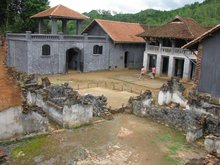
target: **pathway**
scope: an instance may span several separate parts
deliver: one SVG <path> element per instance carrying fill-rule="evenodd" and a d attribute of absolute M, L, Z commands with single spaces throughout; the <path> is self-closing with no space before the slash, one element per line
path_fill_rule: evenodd
<path fill-rule="evenodd" d="M 8 72 L 6 66 L 5 67 L 4 63 L 6 52 L 6 48 L 4 47 L 0 47 L 0 111 L 4 110 L 5 109 L 15 106 L 21 105 L 21 93 L 16 83 L 8 74 Z"/>

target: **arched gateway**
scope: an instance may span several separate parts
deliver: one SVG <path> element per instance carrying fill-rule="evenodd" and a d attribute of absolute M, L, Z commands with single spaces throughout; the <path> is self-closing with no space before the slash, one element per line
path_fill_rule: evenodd
<path fill-rule="evenodd" d="M 81 50 L 78 48 L 71 48 L 67 50 L 66 53 L 66 72 L 68 72 L 68 70 L 72 70 L 83 71 L 83 64 Z"/>

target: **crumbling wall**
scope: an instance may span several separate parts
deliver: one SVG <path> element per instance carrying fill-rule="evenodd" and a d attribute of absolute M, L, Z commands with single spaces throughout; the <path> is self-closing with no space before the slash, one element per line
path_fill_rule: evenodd
<path fill-rule="evenodd" d="M 217 136 L 209 135 L 211 136 L 207 136 L 206 135 L 204 144 L 206 149 L 209 153 L 211 153 L 216 154 L 219 158 L 220 156 L 220 137 L 215 137 Z"/>
<path fill-rule="evenodd" d="M 185 89 L 183 85 L 179 82 L 179 79 L 175 78 L 170 79 L 172 80 L 167 81 L 167 83 L 163 84 L 163 85 L 160 90 L 158 97 L 158 101 L 159 105 L 167 105 L 171 103 L 172 102 L 180 104 L 180 106 L 186 107 L 187 103 L 187 100 L 183 97 L 183 93 Z"/>
<path fill-rule="evenodd" d="M 213 134 L 217 136 L 220 136 L 220 118 L 217 117 L 211 114 L 204 111 L 205 113 L 191 109 L 182 110 L 177 103 L 175 107 L 171 108 L 167 107 L 159 107 L 153 104 L 152 103 L 152 95 L 150 91 L 148 91 L 137 97 L 131 97 L 129 100 L 128 108 L 132 110 L 135 115 L 143 117 L 149 117 L 159 121 L 163 123 L 168 124 L 175 127 L 180 129 L 187 133 L 187 139 L 190 143 L 191 142 L 201 137 L 205 134 Z M 146 105 L 146 101 L 147 102 L 151 103 Z"/>
<path fill-rule="evenodd" d="M 46 132 L 48 128 L 48 122 L 47 118 L 43 116 L 36 112 L 32 112 L 24 113 L 23 109 L 24 108 L 20 106 L 18 107 L 13 107 L 8 109 L 1 112 L 0 113 L 0 123 L 1 127 L 0 132 L 0 140 L 3 140 L 8 139 L 14 137 L 18 135 L 25 134 L 42 132 Z"/>
<path fill-rule="evenodd" d="M 35 90 L 28 90 L 27 95 L 27 100 L 28 104 L 32 105 L 36 105 L 42 108 L 48 116 L 50 118 L 57 123 L 61 125 L 66 128 L 69 128 L 91 123 L 93 115 L 93 107 L 91 103 L 84 98 L 84 96 L 81 96 L 75 91 L 66 83 L 62 85 L 50 85 L 50 83 L 45 83 L 49 85 L 46 85 L 42 88 Z"/>
<path fill-rule="evenodd" d="M 64 106 L 63 111 L 63 123 L 64 127 L 74 127 L 82 125 L 83 122 L 83 124 L 87 124 L 91 123 L 93 114 L 93 107 L 90 105 L 74 104 L 76 105 L 68 106 Z"/>

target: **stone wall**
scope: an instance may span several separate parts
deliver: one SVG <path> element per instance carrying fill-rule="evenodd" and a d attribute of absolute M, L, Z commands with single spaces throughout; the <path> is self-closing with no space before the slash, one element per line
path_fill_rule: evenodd
<path fill-rule="evenodd" d="M 43 116 L 36 112 L 23 113 L 23 108 L 21 107 L 14 107 L 10 108 L 1 112 L 0 113 L 0 123 L 1 127 L 0 132 L 0 140 L 4 140 L 7 139 L 21 135 L 33 133 L 44 132 L 46 132 L 48 128 L 48 122 L 47 118 Z"/>
<path fill-rule="evenodd" d="M 139 96 L 130 98 L 128 106 L 129 109 L 132 109 L 133 113 L 134 114 L 138 116 L 145 117 L 149 117 L 153 119 L 157 120 L 165 124 L 167 124 L 177 128 L 184 131 L 188 133 L 188 137 L 187 138 L 189 142 L 196 140 L 196 139 L 202 137 L 205 133 L 205 135 L 212 134 L 218 136 L 220 136 L 220 118 L 208 112 L 201 108 L 196 108 L 196 109 L 189 106 L 189 109 L 187 109 L 183 110 L 177 103 L 175 107 L 160 107 L 153 104 L 151 104 L 152 100 L 151 93 L 152 92 L 148 91 Z M 145 103 L 148 102 L 148 104 Z"/>
<path fill-rule="evenodd" d="M 143 54 L 145 47 L 145 45 L 140 43 L 138 44 L 115 44 L 112 42 L 110 42 L 109 53 L 109 65 L 112 69 L 117 68 L 125 68 L 125 53 L 127 52 L 128 55 L 127 60 L 127 67 L 130 68 L 141 68 L 143 64 Z"/>
<path fill-rule="evenodd" d="M 56 35 L 52 36 L 48 35 L 36 35 L 26 33 L 28 34 L 8 34 L 8 52 L 7 63 L 9 67 L 14 67 L 18 70 L 31 74 L 46 74 L 67 73 L 67 63 L 66 59 L 67 51 L 72 48 L 79 50 L 78 54 L 76 55 L 80 57 L 80 65 L 82 65 L 82 69 L 81 71 L 85 72 L 101 70 L 105 70 L 111 68 L 125 68 L 125 53 L 127 52 L 128 56 L 127 67 L 132 68 L 138 68 L 142 66 L 143 60 L 143 54 L 145 47 L 144 43 L 119 44 L 115 44 L 106 34 L 100 33 L 100 35 L 88 35 L 86 34 L 78 36 L 70 36 Z M 50 55 L 42 55 L 42 45 L 50 45 Z M 103 49 L 102 54 L 94 54 L 93 49 L 95 45 L 102 46 Z"/>
<path fill-rule="evenodd" d="M 82 102 L 81 99 L 80 95 L 66 84 L 64 85 L 58 85 L 45 87 L 44 89 L 40 89 L 32 91 L 31 90 L 27 92 L 27 103 L 30 105 L 36 105 L 42 108 L 43 110 L 47 115 L 47 116 L 57 123 L 66 128 L 76 127 L 82 125 L 91 123 L 93 116 L 93 105 L 87 102 Z"/>
<path fill-rule="evenodd" d="M 186 107 L 187 105 L 187 100 L 183 97 L 183 93 L 185 89 L 183 85 L 179 82 L 179 79 L 175 78 L 170 78 L 172 79 L 166 82 L 168 83 L 164 83 L 162 87 L 160 89 L 158 97 L 158 101 L 159 105 L 168 105 L 172 103 L 176 103 L 183 107 Z"/>
<path fill-rule="evenodd" d="M 28 71 L 28 60 L 29 62 L 28 53 L 28 45 L 27 41 L 21 41 L 20 40 L 16 41 L 8 42 L 8 52 L 7 61 L 7 65 L 11 67 L 14 67 L 21 71 Z"/>

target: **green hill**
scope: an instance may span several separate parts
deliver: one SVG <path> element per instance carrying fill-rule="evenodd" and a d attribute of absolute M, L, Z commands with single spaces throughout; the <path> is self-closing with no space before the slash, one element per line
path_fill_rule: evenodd
<path fill-rule="evenodd" d="M 93 10 L 88 13 L 83 13 L 91 18 L 89 19 L 91 20 L 86 21 L 85 25 L 93 19 L 97 18 L 101 19 L 105 19 L 121 21 L 130 22 L 135 22 L 152 25 L 158 25 L 163 24 L 175 17 L 177 15 L 193 18 L 201 24 L 205 26 L 213 26 L 220 23 L 220 0 L 205 0 L 204 2 L 200 3 L 197 2 L 189 5 L 185 5 L 184 7 L 169 11 L 163 11 L 151 9 L 144 10 L 139 12 L 135 14 L 117 14 L 113 15 L 110 11 L 106 11 L 100 10 L 101 11 Z"/>

